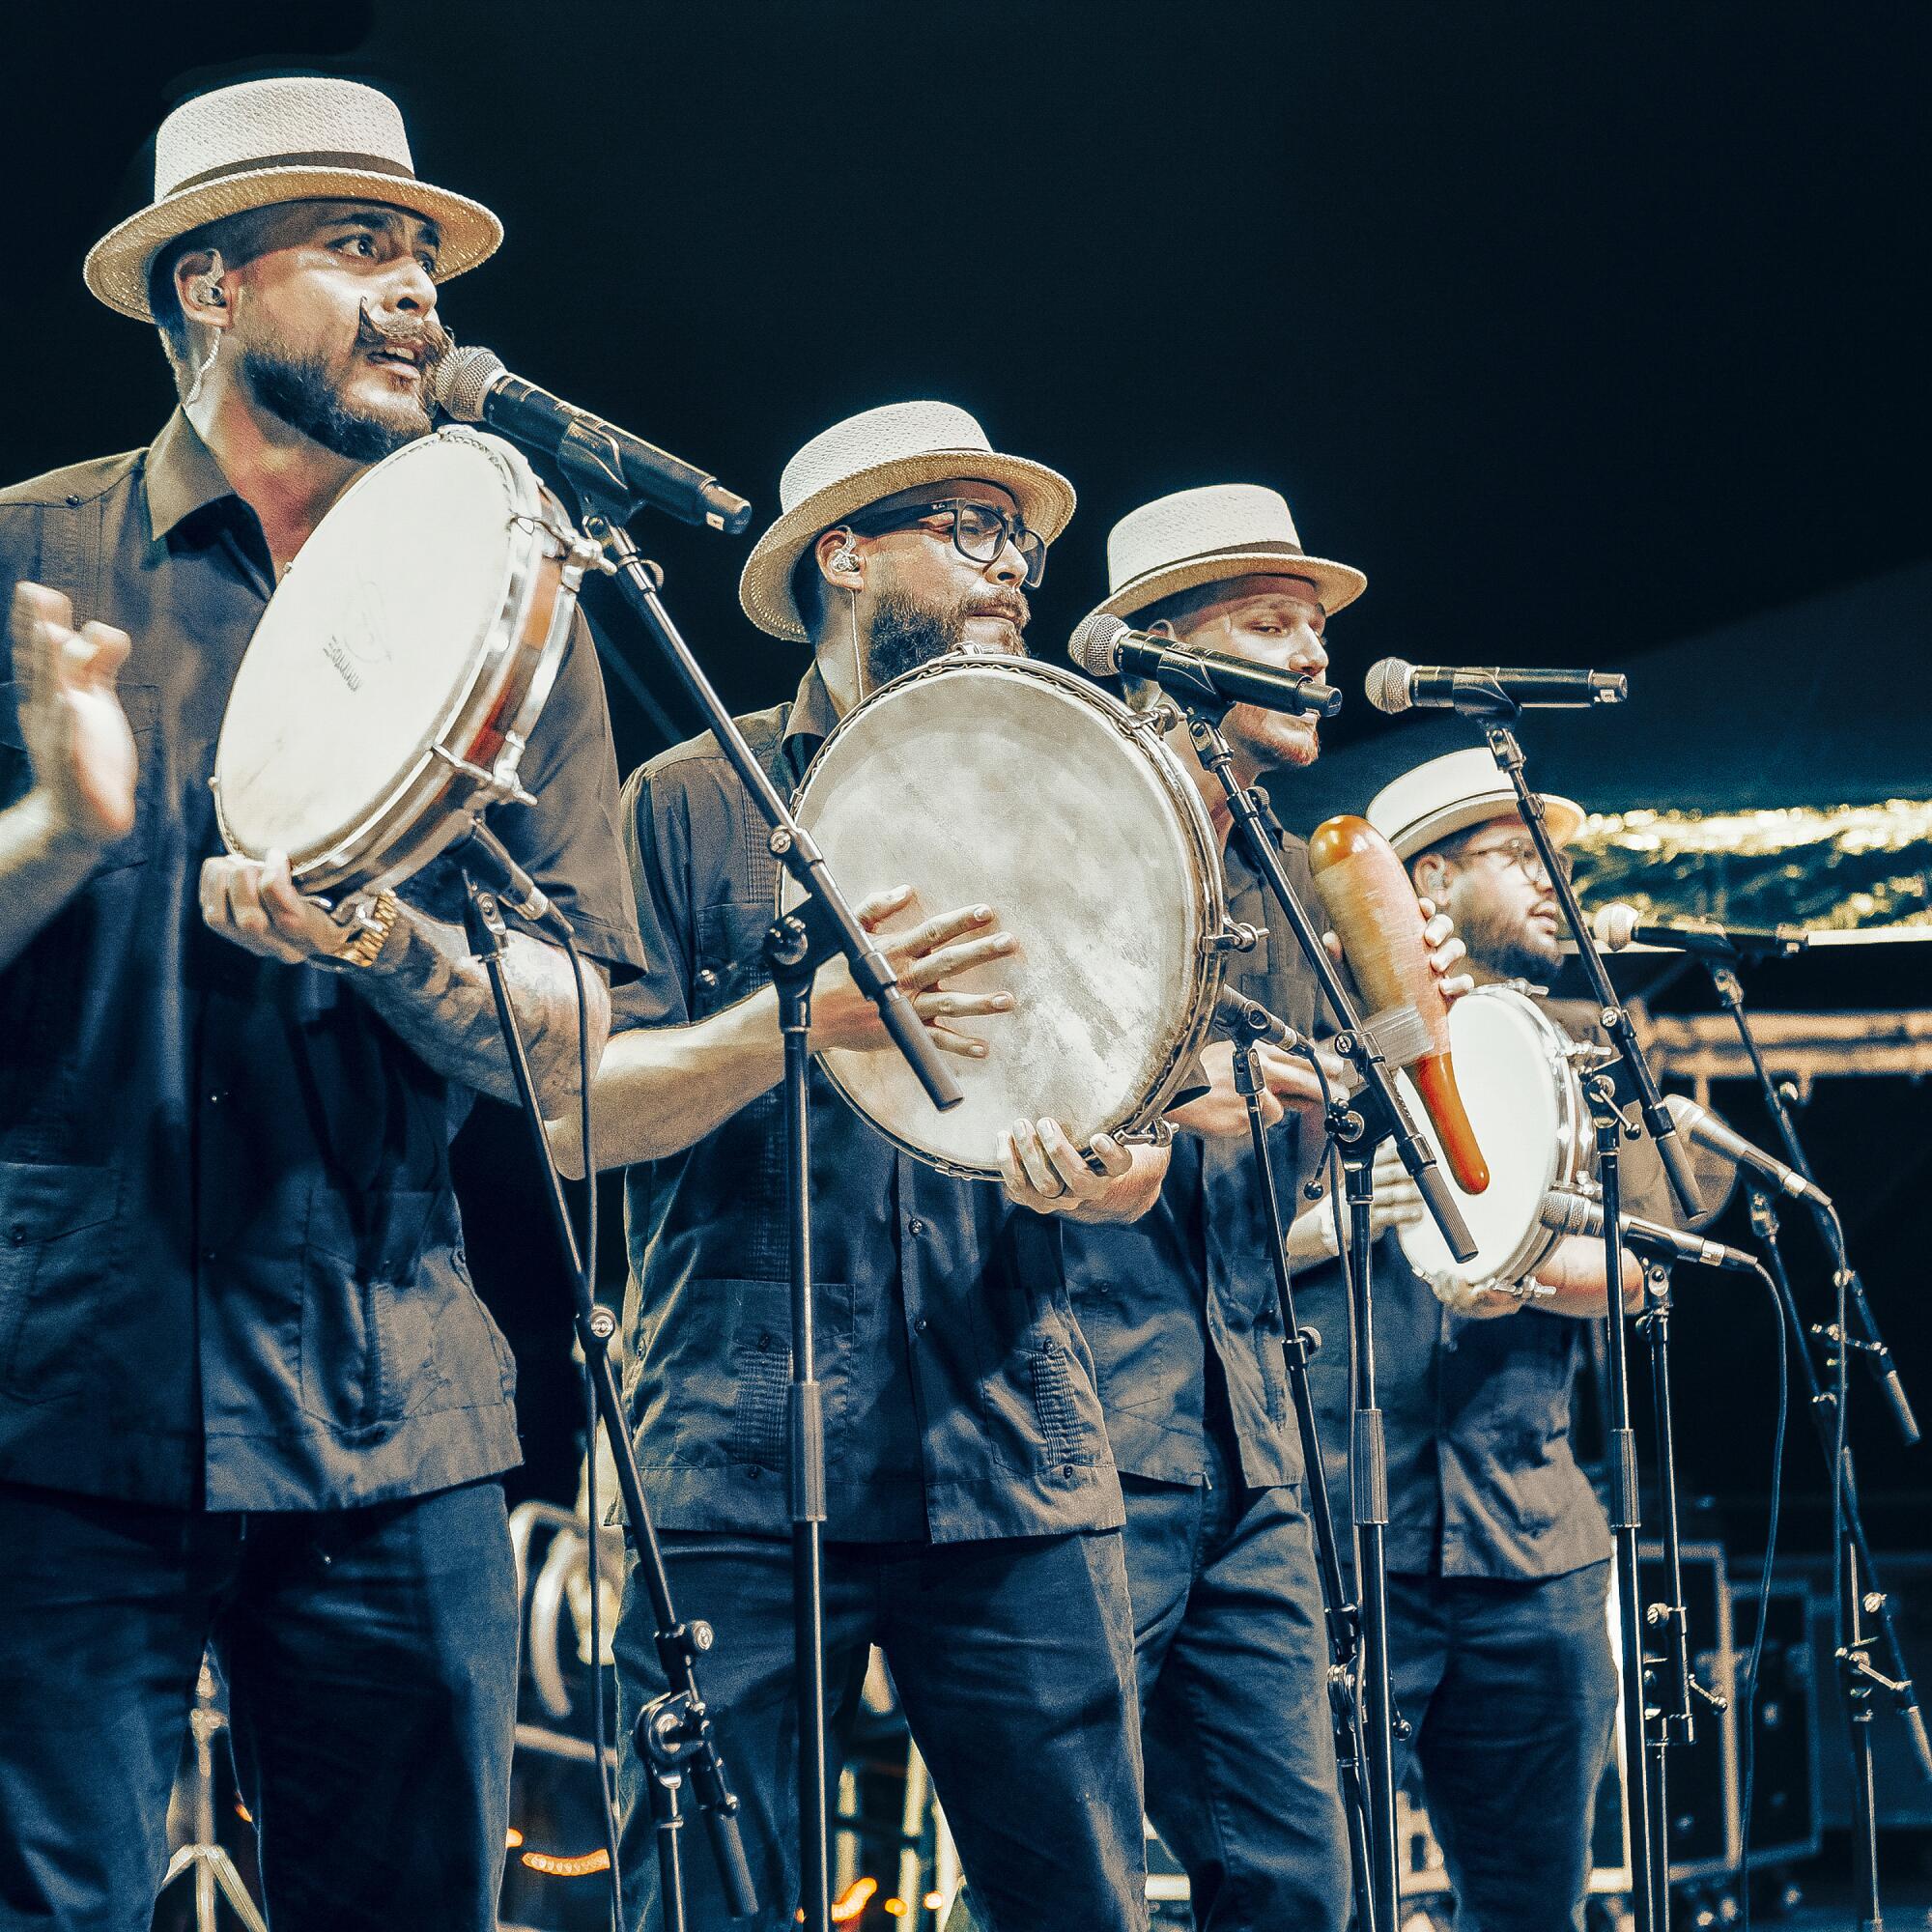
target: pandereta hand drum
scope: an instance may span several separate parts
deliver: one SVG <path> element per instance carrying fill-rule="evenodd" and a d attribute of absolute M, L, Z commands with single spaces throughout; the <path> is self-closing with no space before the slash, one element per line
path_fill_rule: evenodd
<path fill-rule="evenodd" d="M 1402 1231 L 1400 1242 L 1418 1274 L 1447 1276 L 1463 1286 L 1511 1288 L 1534 1272 L 1563 1237 L 1543 1227 L 1544 1197 L 1552 1189 L 1575 1189 L 1591 1179 L 1595 1167 L 1594 1129 L 1574 1063 L 1577 1049 L 1527 995 L 1510 986 L 1485 986 L 1465 995 L 1449 1009 L 1449 1027 L 1459 1090 L 1490 1170 L 1490 1184 L 1480 1196 L 1462 1191 L 1445 1162 L 1442 1172 L 1478 1245 L 1475 1257 L 1458 1264 L 1428 1216 Z M 1424 1137 L 1435 1147 L 1435 1133 L 1406 1072 L 1397 1076 Z"/>
<path fill-rule="evenodd" d="M 363 473 L 318 524 L 278 585 L 242 661 L 225 711 L 213 780 L 221 835 L 232 852 L 255 859 L 285 851 L 298 891 L 346 897 L 401 881 L 468 831 L 472 814 L 497 799 L 521 797 L 516 767 L 561 662 L 587 552 L 520 453 L 497 437 L 455 426 L 408 444 Z"/>
<path fill-rule="evenodd" d="M 1213 1020 L 1227 933 L 1219 854 L 1194 783 L 1159 739 L 1158 724 L 1072 674 L 1023 659 L 952 655 L 893 681 L 854 708 L 826 738 L 794 805 L 852 904 L 895 886 L 913 886 L 917 900 L 880 930 L 884 938 L 951 910 L 986 903 L 1018 951 L 945 982 L 961 990 L 1011 990 L 1014 1010 L 958 1022 L 992 1048 L 984 1059 L 945 1056 L 965 1098 L 944 1114 L 935 1109 L 895 1049 L 825 1051 L 819 1062 L 849 1102 L 897 1147 L 952 1174 L 996 1178 L 998 1135 L 1017 1118 L 1054 1118 L 1082 1149 L 1098 1133 L 1140 1133 L 1153 1122 L 1186 1073 Z M 782 903 L 798 895 L 783 874 Z"/>

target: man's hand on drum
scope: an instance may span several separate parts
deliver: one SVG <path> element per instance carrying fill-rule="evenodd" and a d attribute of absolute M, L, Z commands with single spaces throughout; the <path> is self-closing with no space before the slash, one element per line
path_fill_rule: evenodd
<path fill-rule="evenodd" d="M 265 863 L 225 854 L 203 862 L 198 895 L 203 919 L 212 930 L 255 953 L 295 965 L 334 956 L 350 936 L 324 906 L 294 888 L 287 855 L 272 852 Z"/>
<path fill-rule="evenodd" d="M 1207 1138 L 1244 1138 L 1249 1131 L 1246 1100 L 1235 1085 L 1235 1042 L 1224 1040 L 1212 1042 L 1200 1055 L 1209 1090 L 1170 1111 L 1166 1117 L 1177 1129 Z M 1281 1120 L 1289 1107 L 1320 1112 L 1325 1101 L 1321 1082 L 1306 1057 L 1262 1042 L 1258 1050 L 1264 1085 L 1259 1096 L 1264 1123 L 1270 1126 Z M 1331 1091 L 1339 1094 L 1347 1086 L 1349 1071 L 1345 1063 L 1324 1048 L 1316 1048 Z"/>
<path fill-rule="evenodd" d="M 116 678 L 130 647 L 128 634 L 92 621 L 76 631 L 70 599 L 53 589 L 23 582 L 14 586 L 11 615 L 14 671 L 22 689 L 19 720 L 49 838 L 81 850 L 95 850 L 128 833 L 134 818 L 136 756 L 132 734 L 116 692 Z"/>
<path fill-rule="evenodd" d="M 1092 1144 L 1092 1163 L 1075 1146 L 1058 1122 L 1017 1120 L 998 1136 L 996 1155 L 1006 1195 L 1021 1208 L 1088 1222 L 1119 1222 L 1135 1220 L 1153 1204 L 1168 1167 L 1167 1148 L 1139 1145 L 1128 1149 L 1109 1134 L 1096 1135 Z"/>
<path fill-rule="evenodd" d="M 901 932 L 881 934 L 885 922 L 914 906 L 914 889 L 903 886 L 875 895 L 856 908 L 856 916 L 867 931 L 881 935 L 881 949 L 937 1047 L 963 1057 L 983 1058 L 989 1043 L 954 1023 L 1010 1012 L 1014 996 L 1006 989 L 964 990 L 945 983 L 971 970 L 1010 956 L 1018 949 L 1012 936 L 999 928 L 995 912 L 984 904 L 959 908 L 927 919 Z M 814 1052 L 834 1048 L 877 1050 L 891 1043 L 871 1000 L 858 990 L 843 957 L 828 961 L 816 974 L 812 994 L 810 1044 Z"/>

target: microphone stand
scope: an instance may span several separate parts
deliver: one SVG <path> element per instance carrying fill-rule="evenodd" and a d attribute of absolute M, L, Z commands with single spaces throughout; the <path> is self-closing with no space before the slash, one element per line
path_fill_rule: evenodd
<path fill-rule="evenodd" d="M 1361 1702 L 1361 1620 L 1358 1606 L 1350 1598 L 1343 1573 L 1308 1371 L 1312 1348 L 1295 1316 L 1287 1253 L 1287 1239 L 1261 1097 L 1265 1089 L 1259 1059 L 1260 1037 L 1273 1017 L 1253 1007 L 1243 1013 L 1244 1037 L 1234 1039 L 1234 1084 L 1245 1101 L 1257 1184 L 1267 1211 L 1272 1264 L 1289 1381 L 1296 1421 L 1322 1593 L 1330 1657 L 1328 1678 L 1339 1778 L 1350 1836 L 1357 1928 L 1377 1925 L 1370 1834 L 1371 1798 L 1366 1781 L 1367 1751 Z"/>
<path fill-rule="evenodd" d="M 640 506 L 607 449 L 592 439 L 565 439 L 558 456 L 579 496 L 583 532 L 602 551 L 602 565 L 676 673 L 770 830 L 769 848 L 799 888 L 803 902 L 794 914 L 776 920 L 766 938 L 766 955 L 780 998 L 784 1045 L 792 1376 L 788 1416 L 793 1564 L 795 1678 L 801 1702 L 798 1748 L 801 1911 L 806 1932 L 831 1932 L 830 1841 L 823 1627 L 824 1442 L 810 1277 L 808 1005 L 814 961 L 810 940 L 822 931 L 847 959 L 855 984 L 874 1003 L 888 1033 L 937 1109 L 955 1107 L 963 1096 L 880 950 L 855 917 L 821 853 L 762 768 L 659 597 L 663 574 L 641 556 L 624 526 Z"/>
<path fill-rule="evenodd" d="M 1361 1086 L 1352 1095 L 1330 1106 L 1327 1126 L 1341 1148 L 1353 1231 L 1348 1268 L 1357 1368 L 1352 1440 L 1357 1598 L 1363 1632 L 1363 1668 L 1370 1845 L 1370 1896 L 1373 1932 L 1396 1932 L 1398 1885 L 1394 1803 L 1394 1719 L 1389 1680 L 1385 1534 L 1388 1518 L 1385 1446 L 1376 1383 L 1369 1234 L 1374 1149 L 1390 1138 L 1454 1255 L 1463 1260 L 1474 1255 L 1475 1243 L 1433 1154 L 1406 1110 L 1379 1044 L 1362 1021 L 1316 925 L 1293 890 L 1264 820 L 1263 800 L 1240 784 L 1218 724 L 1226 705 L 1210 711 L 1188 707 L 1189 733 L 1198 754 L 1222 786 L 1251 866 L 1278 902 L 1342 1030 L 1329 1044 L 1351 1064 Z M 1324 1480 L 1315 1464 L 1311 1484 Z"/>
<path fill-rule="evenodd" d="M 733 1917 L 749 1917 L 757 1903 L 738 1823 L 739 1806 L 714 1738 L 711 1712 L 699 1690 L 695 1660 L 713 1641 L 709 1626 L 677 1618 L 660 1545 L 647 1504 L 608 1347 L 617 1325 L 611 1311 L 597 1302 L 543 1124 L 544 1115 L 504 977 L 503 951 L 508 930 L 497 896 L 466 871 L 465 925 L 471 951 L 484 964 L 517 1093 L 547 1181 L 546 1203 L 565 1257 L 575 1301 L 573 1320 L 599 1414 L 611 1442 L 631 1538 L 654 1613 L 656 1648 L 670 1690 L 648 1704 L 638 1719 L 638 1744 L 652 1766 L 651 1794 L 663 1889 L 665 1932 L 681 1932 L 685 1922 L 678 1844 L 680 1785 L 690 1776 Z M 566 938 L 573 970 L 580 978 L 586 970 Z M 611 1848 L 613 1896 L 619 1892 L 615 1844 Z M 594 1739 L 602 1777 L 603 1738 Z"/>
<path fill-rule="evenodd" d="M 1837 1276 L 1864 1332 L 1858 1340 L 1832 1323 L 1808 1328 L 1802 1322 L 1778 1242 L 1779 1224 L 1769 1185 L 1760 1176 L 1747 1175 L 1752 1224 L 1763 1244 L 1804 1376 L 1814 1428 L 1837 1492 L 1834 1572 L 1840 1621 L 1835 1655 L 1852 1755 L 1855 1879 L 1862 1909 L 1861 1925 L 1874 1932 L 1882 1925 L 1876 1785 L 1872 1747 L 1873 1692 L 1881 1692 L 1903 1717 L 1922 1775 L 1932 1780 L 1932 1744 L 1896 1630 L 1892 1600 L 1879 1578 L 1863 1525 L 1849 1437 L 1838 1458 L 1839 1406 L 1835 1359 L 1828 1359 L 1822 1376 L 1811 1343 L 1819 1335 L 1836 1351 L 1858 1350 L 1878 1380 L 1906 1445 L 1920 1438 L 1915 1415 L 1833 1216 L 1809 1203 L 1833 1248 Z M 1816 1181 L 1784 1096 L 1771 1077 L 1746 1012 L 1740 978 L 1732 962 L 1708 957 L 1704 962 L 1719 1001 L 1734 1023 L 1793 1166 L 1808 1179 Z M 1884 1656 L 1884 1671 L 1873 1663 L 1874 1637 Z"/>
<path fill-rule="evenodd" d="M 1623 1303 L 1620 1140 L 1639 1133 L 1622 1115 L 1608 1067 L 1600 1067 L 1581 1080 L 1593 1119 L 1604 1216 L 1606 1295 L 1605 1329 L 1609 1400 L 1610 1527 L 1613 1535 L 1622 1667 L 1620 1712 L 1630 1800 L 1627 1806 L 1637 1932 L 1667 1932 L 1669 1894 L 1665 1747 L 1692 1737 L 1691 1677 L 1678 1545 L 1675 1473 L 1667 1455 L 1661 1459 L 1659 1481 L 1664 1523 L 1665 1604 L 1646 1607 L 1642 1603 L 1638 1547 L 1641 1517 Z M 1517 710 L 1481 718 L 1492 753 L 1516 793 L 1519 810 L 1572 933 L 1598 1004 L 1600 1020 L 1629 1076 L 1677 1198 L 1689 1215 L 1702 1205 L 1688 1161 L 1627 1013 L 1618 999 L 1547 824 L 1542 799 L 1526 782 L 1523 754 L 1511 728 Z M 1667 1399 L 1667 1321 L 1650 1325 L 1654 1383 Z M 1664 1666 L 1667 1708 L 1660 1695 L 1655 1750 L 1649 1739 L 1649 1676 L 1652 1663 Z M 1666 1647 L 1662 1658 L 1648 1657 L 1644 1647 L 1646 1623 L 1660 1628 Z"/>

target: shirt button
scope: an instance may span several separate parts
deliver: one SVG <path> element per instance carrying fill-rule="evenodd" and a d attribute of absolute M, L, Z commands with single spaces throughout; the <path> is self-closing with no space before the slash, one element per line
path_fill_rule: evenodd
<path fill-rule="evenodd" d="M 909 1219 L 907 1225 L 909 1234 L 915 1237 L 923 1236 L 926 1231 L 926 1224 L 922 1218 L 915 1216 Z"/>
<path fill-rule="evenodd" d="M 697 989 L 708 992 L 716 988 L 719 982 L 719 976 L 713 969 L 706 967 L 699 970 L 695 977 L 695 982 Z"/>
<path fill-rule="evenodd" d="M 914 1330 L 916 1334 L 923 1335 L 926 1333 L 929 1325 L 927 1318 L 920 1317 L 914 1321 Z"/>
<path fill-rule="evenodd" d="M 26 1236 L 26 1230 L 24 1224 L 16 1222 L 9 1226 L 8 1233 L 8 1237 L 11 1244 L 16 1246 L 24 1244 Z"/>
<path fill-rule="evenodd" d="M 217 1259 L 216 1250 L 212 1246 L 203 1248 L 201 1252 L 201 1261 L 206 1264 L 213 1264 Z"/>

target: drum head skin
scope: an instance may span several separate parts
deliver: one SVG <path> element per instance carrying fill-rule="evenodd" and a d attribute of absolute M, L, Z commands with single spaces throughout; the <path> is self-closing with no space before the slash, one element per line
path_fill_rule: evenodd
<path fill-rule="evenodd" d="M 1507 987 L 1484 987 L 1463 997 L 1449 1010 L 1449 1029 L 1457 1083 L 1492 1179 L 1482 1195 L 1466 1195 L 1443 1167 L 1443 1175 L 1479 1247 L 1475 1258 L 1457 1264 L 1429 1217 L 1403 1231 L 1400 1244 L 1420 1274 L 1445 1273 L 1469 1284 L 1513 1283 L 1530 1268 L 1553 1240 L 1541 1226 L 1544 1196 L 1566 1176 L 1577 1125 L 1564 1098 L 1575 1088 L 1561 1036 L 1526 996 Z M 1424 1136 L 1435 1146 L 1435 1135 L 1406 1073 L 1398 1077 L 1406 1102 Z"/>
<path fill-rule="evenodd" d="M 1220 897 L 1203 898 L 1205 813 L 1190 823 L 1193 787 L 1168 752 L 1122 729 L 1124 710 L 1067 673 L 1025 663 L 954 661 L 886 687 L 848 715 L 823 748 L 800 793 L 798 811 L 853 904 L 893 886 L 913 885 L 917 900 L 883 929 L 896 932 L 953 909 L 987 903 L 1018 944 L 1018 952 L 948 982 L 968 990 L 1011 990 L 1015 1010 L 958 1023 L 993 1048 L 986 1060 L 945 1056 L 966 1097 L 955 1110 L 937 1112 L 895 1050 L 826 1052 L 820 1062 L 859 1111 L 908 1151 L 955 1172 L 996 1176 L 997 1136 L 1017 1118 L 1055 1118 L 1083 1148 L 1096 1133 L 1140 1123 L 1192 1044 L 1204 980 L 1204 933 L 1220 929 Z"/>
<path fill-rule="evenodd" d="M 510 594 L 513 566 L 510 521 L 519 508 L 516 472 L 489 438 L 446 432 L 408 445 L 366 471 L 324 517 L 277 587 L 243 658 L 229 699 L 214 764 L 221 827 L 231 849 L 250 858 L 283 850 L 297 867 L 333 848 L 370 819 L 418 772 L 476 681 L 485 646 Z"/>

